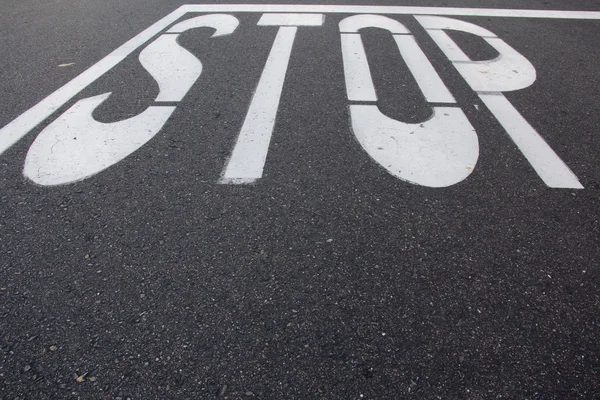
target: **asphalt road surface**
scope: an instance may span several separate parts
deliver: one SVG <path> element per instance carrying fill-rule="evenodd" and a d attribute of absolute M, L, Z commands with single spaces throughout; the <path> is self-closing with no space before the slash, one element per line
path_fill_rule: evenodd
<path fill-rule="evenodd" d="M 0 398 L 12 399 L 600 399 L 600 72 L 600 2 L 432 0 L 413 2 L 339 2 L 370 7 L 322 7 L 245 5 L 214 7 L 177 1 L 3 0 L 0 11 Z"/>

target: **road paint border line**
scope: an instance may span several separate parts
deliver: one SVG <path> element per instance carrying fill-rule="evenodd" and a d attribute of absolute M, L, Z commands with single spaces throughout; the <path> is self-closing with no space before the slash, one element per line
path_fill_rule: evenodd
<path fill-rule="evenodd" d="M 600 11 L 547 10 L 515 9 L 466 8 L 450 7 L 391 6 L 331 5 L 296 5 L 262 4 L 211 5 L 201 4 L 188 4 L 181 7 L 187 12 L 262 12 L 325 13 L 372 14 L 401 14 L 434 15 L 468 16 L 497 17 L 543 18 L 550 19 L 581 19 L 596 20 L 600 19 Z"/>

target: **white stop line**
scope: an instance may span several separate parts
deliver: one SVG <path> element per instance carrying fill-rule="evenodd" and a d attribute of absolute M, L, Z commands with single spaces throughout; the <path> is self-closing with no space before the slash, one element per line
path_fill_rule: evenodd
<path fill-rule="evenodd" d="M 0 130 L 0 155 L 75 96 L 141 46 L 154 38 L 139 54 L 140 65 L 157 81 L 159 91 L 154 104 L 137 116 L 107 124 L 95 121 L 92 112 L 110 96 L 110 92 L 79 100 L 41 131 L 29 149 L 25 160 L 24 175 L 39 185 L 61 185 L 83 180 L 104 170 L 127 157 L 146 143 L 158 133 L 202 73 L 202 61 L 177 43 L 180 34 L 191 29 L 210 28 L 214 30 L 213 38 L 235 35 L 240 20 L 228 13 L 262 13 L 258 26 L 277 26 L 278 30 L 237 140 L 219 181 L 223 184 L 244 184 L 254 182 L 262 177 L 297 29 L 316 29 L 326 23 L 326 13 L 352 14 L 338 24 L 352 131 L 369 156 L 392 175 L 406 182 L 429 187 L 447 187 L 462 181 L 472 173 L 478 160 L 479 146 L 477 133 L 410 31 L 392 16 L 402 14 L 413 15 L 499 122 L 546 185 L 555 188 L 583 189 L 577 177 L 505 97 L 504 92 L 528 88 L 536 79 L 536 70 L 528 60 L 491 31 L 471 23 L 450 17 L 467 16 L 588 19 L 600 20 L 600 12 L 416 7 L 287 5 L 184 5 L 127 42 Z M 432 117 L 417 125 L 388 118 L 378 109 L 376 92 L 360 31 L 364 28 L 378 28 L 388 31 L 427 101 L 432 104 Z M 498 57 L 485 61 L 472 61 L 449 36 L 446 31 L 460 31 L 480 37 L 499 53 Z M 188 13 L 197 15 L 178 21 Z"/>

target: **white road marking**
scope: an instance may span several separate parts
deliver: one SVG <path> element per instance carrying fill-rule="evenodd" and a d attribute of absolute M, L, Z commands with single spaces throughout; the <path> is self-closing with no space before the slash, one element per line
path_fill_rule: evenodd
<path fill-rule="evenodd" d="M 264 68 L 236 143 L 219 183 L 242 184 L 251 183 L 262 177 L 264 167 L 275 122 L 281 94 L 296 33 L 298 27 L 286 26 L 281 26 L 276 37 Z M 301 22 L 303 27 L 311 23 L 321 25 L 324 17 L 311 15 L 299 15 L 291 17 L 265 14 L 259 21 L 258 25 L 288 25 L 292 20 Z"/>
<path fill-rule="evenodd" d="M 223 5 L 190 4 L 181 6 L 112 52 L 87 70 L 22 114 L 4 127 L 0 129 L 0 155 L 13 145 L 77 94 L 88 86 L 169 25 L 188 13 L 223 12 L 281 12 L 376 14 L 440 15 L 461 16 L 505 17 L 567 19 L 600 20 L 600 11 L 579 11 L 511 9 L 462 8 L 440 7 L 378 6 L 310 5 L 268 5 L 261 4 L 247 5 L 241 4 Z"/>
<path fill-rule="evenodd" d="M 341 46 L 343 57 L 343 63 L 346 86 L 347 98 L 352 101 L 378 101 L 363 44 L 359 34 L 350 34 L 346 33 L 341 35 Z"/>
<path fill-rule="evenodd" d="M 473 34 L 484 38 L 487 37 L 497 37 L 494 33 L 480 26 L 460 20 L 435 16 L 434 17 L 417 15 L 415 16 L 422 26 L 429 30 L 456 30 L 457 26 L 464 32 Z"/>
<path fill-rule="evenodd" d="M 443 17 L 421 16 L 415 18 L 420 22 L 436 43 L 471 87 L 474 91 L 500 91 L 504 92 L 518 90 L 528 87 L 536 80 L 536 71 L 532 64 L 523 56 L 491 32 L 473 24 L 458 20 Z M 437 28 L 442 25 L 447 29 L 465 32 L 480 36 L 499 53 L 498 57 L 492 60 L 480 61 L 473 61 L 469 59 L 454 41 L 444 31 Z"/>
<path fill-rule="evenodd" d="M 504 17 L 523 18 L 568 19 L 600 20 L 600 11 L 541 10 L 525 9 L 468 8 L 448 7 L 391 6 L 331 5 L 293 5 L 271 4 L 189 4 L 181 7 L 187 12 L 240 12 L 291 13 L 332 13 L 355 14 L 386 14 L 409 15 L 436 15 L 459 16 Z"/>
<path fill-rule="evenodd" d="M 358 141 L 371 158 L 397 178 L 415 184 L 431 187 L 445 187 L 458 183 L 470 175 L 474 168 L 479 154 L 478 139 L 474 129 L 460 108 L 442 107 L 433 107 L 432 117 L 423 123 L 409 124 L 389 118 L 382 113 L 376 105 L 358 105 L 350 104 L 350 111 L 352 130 Z M 375 27 L 401 33 L 393 35 L 400 53 L 424 95 L 429 102 L 444 102 L 454 104 L 455 100 L 444 84 L 439 76 L 408 30 L 398 22 L 387 17 L 367 15 L 349 17 L 341 21 L 339 25 L 342 39 L 342 51 L 347 92 L 349 101 L 376 101 L 371 75 L 360 34 L 342 32 L 356 32 L 361 28 Z"/>
<path fill-rule="evenodd" d="M 367 27 L 378 28 L 386 30 L 393 34 L 410 34 L 410 31 L 399 22 L 393 19 L 379 15 L 361 14 L 363 15 L 356 15 L 345 18 L 339 23 L 339 31 L 342 33 L 359 33 L 359 30 Z"/>
<path fill-rule="evenodd" d="M 149 72 L 159 85 L 159 94 L 156 99 L 157 102 L 180 102 L 199 77 L 202 71 L 202 63 L 191 53 L 179 45 L 177 41 L 179 34 L 192 29 L 207 27 L 216 29 L 211 38 L 223 36 L 233 33 L 239 24 L 238 18 L 225 14 L 209 14 L 185 20 L 175 25 L 149 45 L 140 53 L 139 59 L 143 67 Z"/>
<path fill-rule="evenodd" d="M 458 71 L 494 115 L 546 185 L 550 187 L 582 189 L 583 187 L 575 175 L 545 141 L 504 96 L 502 92 L 518 90 L 531 86 L 536 78 L 535 67 L 523 56 L 491 32 L 468 22 L 438 16 L 416 16 L 417 19 L 450 60 Z M 453 40 L 440 28 L 466 32 L 480 36 L 500 54 L 497 58 L 487 61 L 471 61 Z"/>
<path fill-rule="evenodd" d="M 158 133 L 171 115 L 175 107 L 152 106 L 139 115 L 122 121 L 111 123 L 99 123 L 93 118 L 92 111 L 109 97 L 109 93 L 79 101 L 40 133 L 29 149 L 25 162 L 24 175 L 36 183 L 43 185 L 54 185 L 70 183 L 90 177 L 122 160 L 138 149 Z M 173 102 L 180 101 L 190 89 L 202 72 L 202 64 L 195 56 L 177 43 L 178 33 L 167 33 L 160 36 L 146 47 L 138 56 L 142 65 L 158 83 L 160 91 L 155 100 Z M 174 26 L 170 31 L 177 32 L 203 27 L 210 27 L 216 30 L 212 37 L 231 34 L 237 27 L 239 22 L 233 15 L 213 14 L 190 19 Z"/>
<path fill-rule="evenodd" d="M 374 27 L 386 30 L 392 33 L 403 34 L 411 33 L 402 24 L 397 21 L 387 17 L 379 15 L 374 15 L 365 14 L 351 16 L 344 19 L 339 23 L 339 29 L 341 33 L 341 43 L 343 58 L 344 73 L 346 82 L 346 88 L 348 99 L 352 101 L 377 101 L 377 97 L 374 86 L 362 40 L 358 33 L 360 29 L 367 27 Z"/>
<path fill-rule="evenodd" d="M 365 151 L 379 164 L 391 174 L 404 181 L 428 187 L 445 187 L 453 185 L 467 178 L 475 167 L 479 153 L 477 134 L 462 111 L 455 107 L 434 107 L 434 116 L 422 124 L 409 124 L 394 120 L 382 114 L 376 105 L 350 105 L 352 127 L 354 134 Z"/>
<path fill-rule="evenodd" d="M 202 27 L 209 27 L 215 29 L 215 31 L 211 37 L 212 38 L 229 35 L 235 31 L 239 24 L 239 20 L 234 16 L 226 14 L 209 14 L 187 19 L 172 26 L 166 33 L 182 33 L 189 30 Z"/>
<path fill-rule="evenodd" d="M 177 44 L 177 34 L 165 34 L 160 36 L 148 46 L 142 50 L 139 56 L 139 60 L 142 65 L 152 76 L 158 84 L 159 88 L 159 93 L 155 100 L 158 102 L 177 102 L 183 99 L 183 98 L 201 74 L 202 70 L 202 63 L 190 52 Z"/>
<path fill-rule="evenodd" d="M 408 67 L 425 97 L 428 102 L 439 103 L 456 103 L 454 98 L 445 85 L 426 56 L 420 48 L 415 39 L 412 35 L 393 35 L 393 36 L 401 55 Z"/>
<path fill-rule="evenodd" d="M 297 26 L 314 26 L 323 24 L 324 13 L 369 14 L 347 18 L 347 21 L 362 19 L 364 27 L 376 25 L 373 21 L 386 19 L 376 14 L 417 14 L 428 32 L 499 121 L 546 184 L 551 187 L 582 188 L 577 178 L 539 135 L 504 97 L 501 92 L 528 87 L 535 79 L 535 70 L 530 62 L 491 32 L 477 25 L 438 16 L 470 16 L 599 20 L 600 11 L 526 10 L 436 7 L 299 5 L 192 5 L 183 5 L 124 44 L 84 72 L 0 129 L 0 155 L 85 88 L 154 36 L 187 13 L 220 12 L 266 12 L 259 25 L 280 25 L 280 45 L 289 45 L 289 52 L 276 50 L 276 40 L 264 70 L 237 144 L 220 182 L 249 182 L 261 177 L 292 46 Z M 173 48 L 175 34 L 197 26 L 197 21 L 215 16 L 201 16 L 178 23 L 141 53 L 140 60 L 157 80 L 161 92 L 156 101 L 176 101 L 182 98 L 201 72 L 201 64 L 188 52 Z M 357 32 L 358 26 L 342 29 L 342 46 L 348 93 L 350 100 L 376 101 L 376 96 L 363 47 Z M 453 98 L 412 37 L 402 30 L 394 37 L 401 53 L 428 101 L 453 103 Z M 71 132 L 73 127 L 95 129 L 108 137 L 118 137 L 111 128 L 99 123 L 85 113 L 101 103 L 109 93 L 79 101 L 40 134 L 30 149 L 48 150 L 47 143 L 52 136 L 61 137 L 58 128 L 62 123 L 65 134 Z M 496 59 L 482 62 L 471 61 L 446 34 L 443 29 L 460 30 L 481 36 L 502 55 Z M 113 125 L 133 129 L 127 122 L 137 121 L 139 128 L 158 132 L 160 127 L 145 128 L 146 122 L 139 122 L 142 115 L 154 124 L 164 124 L 162 118 L 170 107 L 150 107 L 145 113 Z M 368 106 L 351 105 L 351 114 L 373 118 L 385 128 L 398 130 L 400 122 L 391 120 Z M 27 176 L 43 181 L 42 175 L 55 175 L 49 181 L 60 181 L 52 171 L 33 173 L 32 159 L 42 159 L 33 151 L 26 162 Z M 265 77 L 269 64 L 286 68 L 275 73 L 275 77 Z M 168 54 L 180 61 L 161 64 L 158 54 Z M 61 138 L 50 147 L 51 154 L 66 145 Z M 244 148 L 251 148 L 250 161 L 242 161 Z M 434 117 L 446 107 L 436 107 Z M 353 85 L 362 88 L 351 93 Z M 66 115 L 78 121 L 65 121 Z M 386 24 L 397 25 L 389 18 Z M 356 57 L 355 61 L 345 61 L 349 57 Z M 260 95 L 261 90 L 274 92 Z M 76 173 L 71 179 L 82 179 Z M 213 37 L 221 34 L 218 27 Z M 264 112 L 261 118 L 255 112 Z M 76 156 L 71 165 L 77 165 Z M 138 147 L 143 140 L 137 138 Z M 363 136 L 375 133 L 362 132 Z M 271 55 L 276 62 L 270 63 Z"/>
<path fill-rule="evenodd" d="M 140 114 L 126 120 L 108 124 L 99 123 L 92 116 L 93 110 L 109 97 L 110 92 L 101 95 L 80 100 L 41 132 L 28 151 L 23 172 L 26 177 L 41 185 L 58 185 L 82 180 L 107 168 L 132 153 L 153 137 L 162 127 L 176 107 L 160 106 L 150 107 Z"/>
<path fill-rule="evenodd" d="M 88 86 L 123 60 L 130 54 L 153 37 L 162 30 L 183 16 L 186 12 L 184 8 L 180 7 L 125 43 L 101 60 L 40 102 L 0 129 L 0 155 L 17 142 L 39 124 Z"/>
<path fill-rule="evenodd" d="M 324 15 L 320 14 L 289 14 L 274 13 L 270 14 L 264 14 L 256 25 L 261 26 L 294 26 L 298 27 L 303 26 L 321 26 L 324 21 Z"/>
<path fill-rule="evenodd" d="M 512 105 L 503 94 L 486 94 L 480 93 L 479 96 L 486 106 L 494 115 L 529 162 L 547 186 L 554 188 L 584 189 L 575 175 L 537 132 L 522 116 Z"/>

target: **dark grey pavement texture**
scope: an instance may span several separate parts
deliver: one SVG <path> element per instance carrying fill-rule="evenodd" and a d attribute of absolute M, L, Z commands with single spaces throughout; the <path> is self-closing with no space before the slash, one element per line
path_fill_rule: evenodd
<path fill-rule="evenodd" d="M 180 43 L 203 57 L 204 73 L 158 136 L 128 158 L 96 176 L 76 184 L 54 187 L 38 187 L 21 176 L 25 153 L 44 124 L 0 157 L 0 397 L 4 399 L 438 399 L 600 399 L 600 124 L 599 21 L 456 17 L 488 28 L 528 58 L 537 69 L 538 80 L 529 88 L 506 95 L 578 176 L 585 190 L 548 189 L 499 125 L 411 16 L 395 17 L 409 27 L 479 133 L 480 157 L 474 173 L 461 184 L 439 190 L 412 185 L 388 175 L 363 152 L 350 131 L 337 23 L 346 15 L 327 15 L 323 27 L 298 29 L 263 179 L 251 186 L 216 185 L 234 143 L 278 28 L 255 26 L 260 14 L 236 13 L 241 22 L 236 37 L 208 40 L 209 29 L 185 33 Z M 0 6 L 0 127 L 6 124 L 184 1 L 4 1 Z M 384 114 L 407 121 L 424 120 L 430 111 L 389 36 L 373 29 L 363 34 Z M 136 52 L 74 99 L 112 91 L 113 95 L 94 115 L 100 122 L 116 121 L 146 109 L 159 89 L 139 65 Z M 600 10 L 599 1 L 433 1 L 378 3 L 394 5 Z M 490 49 L 468 36 L 453 36 L 473 50 L 471 56 L 486 60 Z"/>

